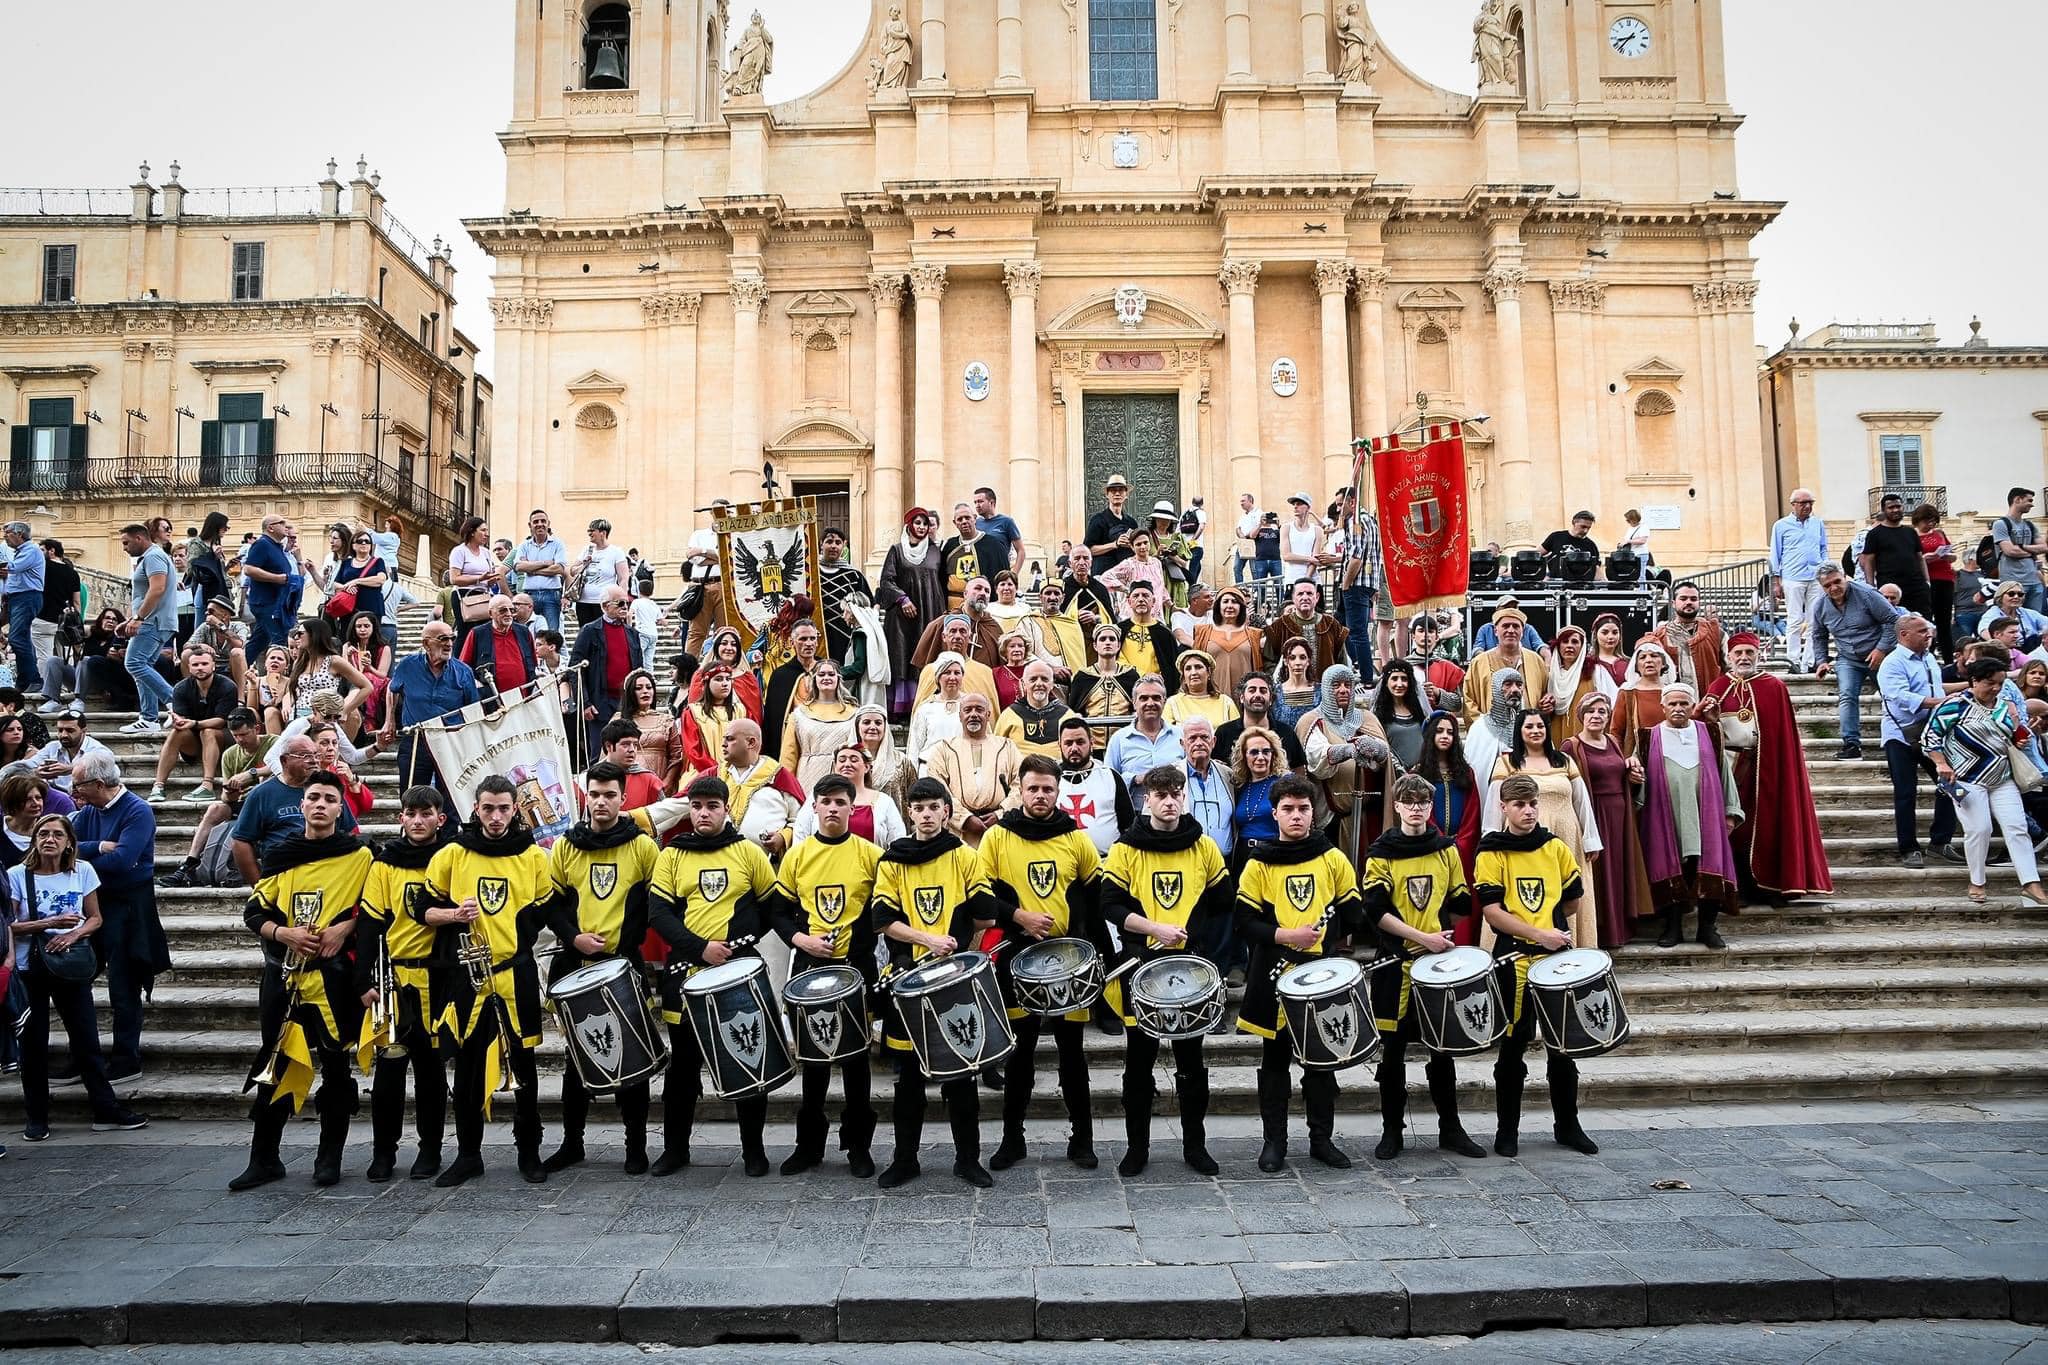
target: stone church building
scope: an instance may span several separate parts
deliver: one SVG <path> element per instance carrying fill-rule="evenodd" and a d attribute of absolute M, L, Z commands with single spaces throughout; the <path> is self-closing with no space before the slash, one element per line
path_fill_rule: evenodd
<path fill-rule="evenodd" d="M 1661 563 L 1699 567 L 1759 553 L 1769 517 L 1761 468 L 1751 240 L 1782 207 L 1741 197 L 1718 0 L 1485 0 L 1473 22 L 1476 97 L 1426 84 L 1379 42 L 1362 0 L 871 0 L 867 37 L 843 69 L 800 99 L 763 102 L 774 35 L 723 0 L 519 0 L 504 213 L 467 224 L 494 262 L 498 399 L 494 519 L 511 534 L 542 503 L 572 532 L 598 514 L 666 567 L 714 497 L 760 498 L 767 463 L 782 493 L 816 493 L 872 563 L 913 503 L 943 509 L 986 482 L 1041 549 L 1078 532 L 1110 473 L 1131 478 L 1134 508 L 1206 494 L 1213 554 L 1225 554 L 1240 492 L 1276 509 L 1297 489 L 1323 501 L 1348 478 L 1351 443 L 1429 414 L 1469 417 L 1474 539 L 1530 545 L 1584 505 L 1611 545 L 1627 507 L 1646 510 Z"/>

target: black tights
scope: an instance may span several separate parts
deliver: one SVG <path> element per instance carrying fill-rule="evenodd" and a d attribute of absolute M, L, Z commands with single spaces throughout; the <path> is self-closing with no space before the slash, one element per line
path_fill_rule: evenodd
<path fill-rule="evenodd" d="M 844 1096 L 840 1122 L 840 1148 L 849 1153 L 867 1152 L 878 1118 L 872 1104 L 872 1066 L 869 1053 L 864 1050 L 836 1064 L 841 1073 Z M 797 1149 L 821 1157 L 830 1128 L 826 1107 L 834 1064 L 806 1063 L 802 1066 L 801 1103 L 796 1120 Z"/>
<path fill-rule="evenodd" d="M 394 1155 L 402 1133 L 408 1071 L 412 1074 L 415 1099 L 415 1126 L 421 1153 L 438 1155 L 442 1147 L 449 1093 L 445 1062 L 434 1037 L 424 1029 L 414 1028 L 400 1035 L 400 1048 L 378 1054 L 374 1064 L 371 1101 L 373 1149 L 377 1154 Z"/>
<path fill-rule="evenodd" d="M 703 1093 L 702 1058 L 694 1028 L 686 1021 L 669 1025 L 671 1056 L 663 1087 L 664 1144 L 670 1153 L 688 1153 L 697 1105 Z M 767 1100 L 765 1093 L 732 1100 L 744 1155 L 763 1155 Z"/>
<path fill-rule="evenodd" d="M 503 1007 L 497 996 L 486 998 L 485 1008 L 470 1036 L 461 1044 L 456 1054 L 454 1077 L 455 1121 L 460 1155 L 480 1159 L 485 1120 L 485 1059 L 490 1046 L 501 1038 L 492 1011 Z M 514 1030 L 507 1028 L 504 1037 L 512 1039 L 510 1048 L 501 1050 L 501 1064 L 517 1083 L 513 1129 L 518 1155 L 537 1158 L 543 1132 L 538 1111 L 537 1073 L 534 1050 L 513 1036 Z"/>
<path fill-rule="evenodd" d="M 927 1076 L 913 1050 L 898 1053 L 896 1086 L 892 1109 L 895 1143 L 892 1163 L 899 1166 L 916 1159 L 927 1109 Z M 947 1107 L 957 1162 L 978 1163 L 980 1149 L 978 1075 L 972 1072 L 966 1076 L 941 1082 L 941 1095 Z"/>
<path fill-rule="evenodd" d="M 1028 1013 L 1012 1021 L 1017 1044 L 1008 1061 L 1003 1108 L 1004 1136 L 1022 1139 L 1023 1125 L 1036 1079 L 1036 1045 L 1048 1022 L 1057 1047 L 1059 1085 L 1076 1140 L 1092 1142 L 1092 1104 L 1089 1089 L 1089 1074 L 1084 1048 L 1084 1023 L 1063 1018 L 1048 1019 Z"/>

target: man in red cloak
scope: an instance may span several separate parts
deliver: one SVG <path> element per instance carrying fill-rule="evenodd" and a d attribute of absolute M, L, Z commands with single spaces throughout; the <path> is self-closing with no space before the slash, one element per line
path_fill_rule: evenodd
<path fill-rule="evenodd" d="M 1761 643 L 1757 635 L 1743 630 L 1727 640 L 1729 672 L 1708 687 L 1704 718 L 1717 720 L 1725 746 L 1730 750 L 1742 807 L 1750 815 L 1731 837 L 1743 901 L 1779 904 L 1801 895 L 1832 893 L 1833 888 L 1789 691 L 1779 678 L 1761 669 Z"/>

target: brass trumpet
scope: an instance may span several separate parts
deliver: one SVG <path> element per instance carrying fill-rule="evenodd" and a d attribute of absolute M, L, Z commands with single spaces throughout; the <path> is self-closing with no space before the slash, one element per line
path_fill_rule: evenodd
<path fill-rule="evenodd" d="M 290 927 L 297 929 L 309 929 L 314 927 L 318 911 L 318 901 L 309 901 L 301 906 L 296 897 L 290 921 Z M 309 955 L 287 946 L 284 954 L 283 967 L 287 975 L 304 970 L 311 960 Z"/>
<path fill-rule="evenodd" d="M 290 1023 L 291 1015 L 301 1001 L 295 978 L 287 974 L 285 1010 L 275 1039 L 271 1042 L 263 1065 L 256 1075 L 255 1080 L 256 1085 L 275 1087 L 281 1079 L 284 1062 L 281 1046 L 285 1030 Z"/>
<path fill-rule="evenodd" d="M 494 1016 L 499 1038 L 500 1051 L 505 1060 L 504 1074 L 507 1079 L 507 1089 L 516 1095 L 523 1087 L 510 1061 L 519 1042 L 512 1032 L 507 1011 L 491 989 L 493 970 L 492 952 L 487 935 L 481 936 L 466 928 L 459 934 L 457 955 L 466 970 L 470 983 L 475 991 L 484 997 L 484 1007 Z"/>
<path fill-rule="evenodd" d="M 377 938 L 374 981 L 377 997 L 371 1008 L 371 1022 L 374 1046 L 381 1051 L 397 1045 L 399 1030 L 397 1008 L 395 971 L 390 960 L 388 942 L 380 932 Z"/>

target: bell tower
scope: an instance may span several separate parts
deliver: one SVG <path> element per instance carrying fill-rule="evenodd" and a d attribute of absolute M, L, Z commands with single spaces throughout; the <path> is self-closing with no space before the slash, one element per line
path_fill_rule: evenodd
<path fill-rule="evenodd" d="M 1519 36 L 1523 88 L 1529 110 L 1560 114 L 1596 108 L 1619 116 L 1638 112 L 1662 117 L 1680 109 L 1727 106 L 1721 0 L 1509 0 L 1509 24 Z"/>
<path fill-rule="evenodd" d="M 513 124 L 581 115 L 654 115 L 685 124 L 710 123 L 719 117 L 720 71 L 725 44 L 727 0 L 513 0 L 516 14 Z"/>

